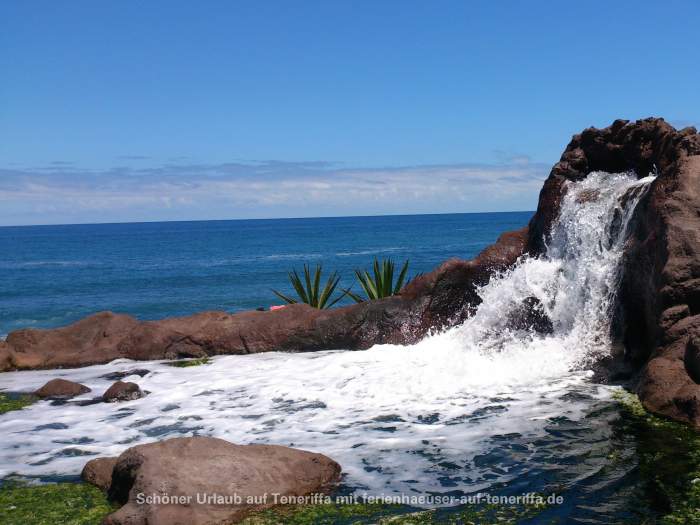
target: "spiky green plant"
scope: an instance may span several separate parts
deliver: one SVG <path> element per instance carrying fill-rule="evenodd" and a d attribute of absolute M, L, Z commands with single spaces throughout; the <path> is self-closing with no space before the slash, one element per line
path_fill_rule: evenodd
<path fill-rule="evenodd" d="M 367 271 L 355 270 L 356 278 L 364 292 L 366 297 L 364 298 L 348 290 L 344 292 L 357 302 L 363 302 L 367 300 L 373 300 L 388 297 L 397 294 L 404 285 L 406 278 L 409 264 L 409 260 L 405 261 L 395 282 L 394 281 L 395 264 L 393 260 L 387 259 L 382 260 L 381 264 L 376 257 L 373 266 L 373 274 Z"/>
<path fill-rule="evenodd" d="M 299 299 L 295 299 L 275 290 L 272 290 L 277 296 L 289 304 L 294 304 L 300 302 L 305 303 L 313 307 L 321 309 L 330 308 L 345 296 L 348 292 L 344 291 L 341 295 L 332 300 L 331 299 L 340 280 L 338 273 L 334 272 L 329 276 L 322 290 L 320 286 L 322 271 L 322 265 L 317 265 L 312 278 L 309 266 L 305 264 L 303 281 L 295 269 L 288 273 L 289 279 Z"/>

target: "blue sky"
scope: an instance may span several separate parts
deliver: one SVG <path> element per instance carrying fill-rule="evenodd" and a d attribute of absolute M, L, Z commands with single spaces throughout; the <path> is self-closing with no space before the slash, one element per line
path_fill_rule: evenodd
<path fill-rule="evenodd" d="M 0 5 L 0 225 L 25 224 L 519 210 L 534 209 L 541 182 L 573 134 L 590 125 L 606 126 L 616 119 L 661 116 L 680 126 L 700 123 L 698 37 L 700 3 L 693 1 L 647 2 L 590 2 L 232 1 L 7 1 Z"/>

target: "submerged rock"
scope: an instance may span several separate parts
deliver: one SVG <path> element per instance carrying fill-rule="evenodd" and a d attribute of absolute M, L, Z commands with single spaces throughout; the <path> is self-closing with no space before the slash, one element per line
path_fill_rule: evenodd
<path fill-rule="evenodd" d="M 91 389 L 84 385 L 60 378 L 56 378 L 51 380 L 33 393 L 40 398 L 68 398 L 77 396 L 91 391 Z"/>
<path fill-rule="evenodd" d="M 250 511 L 276 504 L 273 494 L 298 497 L 324 492 L 340 478 L 341 467 L 335 462 L 324 455 L 273 445 L 235 445 L 223 440 L 209 437 L 192 437 L 173 439 L 132 447 L 117 457 L 90 461 L 83 472 L 100 470 L 99 481 L 103 485 L 110 462 L 114 462 L 108 494 L 111 500 L 124 505 L 120 509 L 107 517 L 104 523 L 109 525 L 186 524 L 194 525 L 238 522 Z"/>
<path fill-rule="evenodd" d="M 546 335 L 553 332 L 553 323 L 546 313 L 542 304 L 536 297 L 528 297 L 521 303 L 520 307 L 509 313 L 507 321 L 507 325 L 510 329 L 532 331 Z"/>
<path fill-rule="evenodd" d="M 144 393 L 136 383 L 117 381 L 109 387 L 107 391 L 104 394 L 102 399 L 106 402 L 127 401 L 138 399 L 144 396 Z"/>
<path fill-rule="evenodd" d="M 138 375 L 139 377 L 143 377 L 151 371 L 147 369 L 132 369 L 130 370 L 120 371 L 108 373 L 101 376 L 99 378 L 115 381 L 123 379 L 132 375 Z"/>
<path fill-rule="evenodd" d="M 14 369 L 14 364 L 13 353 L 10 346 L 4 341 L 0 340 L 0 371 L 9 370 Z"/>

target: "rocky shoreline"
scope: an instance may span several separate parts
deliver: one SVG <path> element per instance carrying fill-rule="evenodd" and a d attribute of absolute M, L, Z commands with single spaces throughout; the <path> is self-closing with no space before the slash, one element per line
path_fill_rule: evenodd
<path fill-rule="evenodd" d="M 495 245 L 489 247 L 472 261 L 450 260 L 430 273 L 419 277 L 407 285 L 398 296 L 329 310 L 320 310 L 299 303 L 272 311 L 251 311 L 234 314 L 223 312 L 205 312 L 186 317 L 141 322 L 130 316 L 108 312 L 98 313 L 66 327 L 50 330 L 26 329 L 10 333 L 4 343 L 0 341 L 0 371 L 81 367 L 106 363 L 119 358 L 138 360 L 174 359 L 231 354 L 246 354 L 270 351 L 286 351 L 295 352 L 337 349 L 365 349 L 380 343 L 408 344 L 420 339 L 430 331 L 458 323 L 466 317 L 477 304 L 476 286 L 484 284 L 492 273 L 512 265 L 524 252 L 527 231 L 523 230 L 503 234 Z"/>
<path fill-rule="evenodd" d="M 574 136 L 542 187 L 537 210 L 527 228 L 502 234 L 497 242 L 469 261 L 455 259 L 412 281 L 395 297 L 329 310 L 317 310 L 301 304 L 274 311 L 237 313 L 206 312 L 186 317 L 141 322 L 127 315 L 101 312 L 64 328 L 49 330 L 26 329 L 13 332 L 0 345 L 0 371 L 78 367 L 104 363 L 120 358 L 139 360 L 171 359 L 275 351 L 295 352 L 337 349 L 365 349 L 381 343 L 411 344 L 433 331 L 460 323 L 473 312 L 479 301 L 475 288 L 487 282 L 492 274 L 509 267 L 522 255 L 538 256 L 543 250 L 552 221 L 558 212 L 565 182 L 580 180 L 592 171 L 633 171 L 641 177 L 653 172 L 659 175 L 637 210 L 633 233 L 627 247 L 615 323 L 615 335 L 625 348 L 614 360 L 639 372 L 639 395 L 648 410 L 700 427 L 700 387 L 694 379 L 700 379 L 699 343 L 700 327 L 700 137 L 694 127 L 678 131 L 662 119 L 651 118 L 631 123 L 619 119 L 605 129 L 590 128 Z M 525 317 L 535 311 L 532 305 L 523 305 Z"/>

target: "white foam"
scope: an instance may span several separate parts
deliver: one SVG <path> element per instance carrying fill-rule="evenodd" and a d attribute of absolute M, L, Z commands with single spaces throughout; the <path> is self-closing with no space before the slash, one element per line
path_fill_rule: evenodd
<path fill-rule="evenodd" d="M 474 316 L 460 326 L 407 347 L 380 344 L 367 351 L 293 354 L 275 353 L 214 358 L 210 365 L 177 369 L 161 363 L 133 363 L 126 361 L 74 370 L 6 373 L 0 376 L 0 388 L 11 391 L 32 390 L 55 376 L 65 377 L 86 384 L 100 395 L 111 381 L 98 377 L 108 372 L 140 368 L 152 370 L 147 376 L 127 378 L 152 393 L 145 398 L 127 403 L 53 406 L 45 401 L 0 417 L 3 446 L 0 458 L 0 478 L 13 472 L 25 475 L 77 474 L 90 455 L 114 455 L 135 444 L 180 434 L 214 435 L 237 443 L 278 443 L 325 453 L 342 463 L 348 487 L 376 492 L 476 491 L 510 479 L 531 454 L 528 444 L 547 434 L 546 423 L 562 416 L 576 422 L 584 418 L 593 401 L 608 399 L 610 389 L 590 383 L 586 365 L 609 349 L 609 313 L 614 297 L 626 227 L 637 199 L 651 179 L 636 180 L 631 174 L 594 174 L 568 189 L 546 258 L 524 258 L 512 270 L 494 278 L 480 292 L 483 302 Z M 537 297 L 553 321 L 554 332 L 547 335 L 509 328 L 508 317 L 529 297 Z M 503 444 L 503 435 L 524 444 L 524 450 L 508 460 L 480 460 Z M 582 204 L 575 202 L 582 191 L 598 190 L 598 199 Z M 633 196 L 623 207 L 621 196 Z M 54 427 L 37 429 L 52 422 Z"/>

